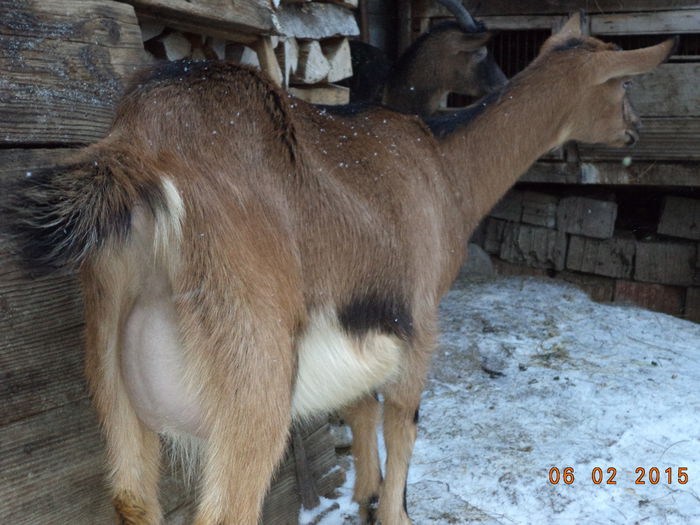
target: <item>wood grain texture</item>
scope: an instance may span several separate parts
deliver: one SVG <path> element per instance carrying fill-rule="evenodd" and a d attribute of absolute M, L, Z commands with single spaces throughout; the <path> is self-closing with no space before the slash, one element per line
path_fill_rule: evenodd
<path fill-rule="evenodd" d="M 700 185 L 700 170 L 695 163 L 679 163 L 650 161 L 634 162 L 627 167 L 620 162 L 602 162 L 586 162 L 580 165 L 576 164 L 543 162 L 536 163 L 520 180 L 525 182 L 560 184 L 607 185 L 662 186 L 691 187 Z"/>
<path fill-rule="evenodd" d="M 590 17 L 590 27 L 592 35 L 641 34 L 670 34 L 697 33 L 700 26 L 700 9 L 689 9 L 678 11 L 666 11 L 595 15 Z"/>
<path fill-rule="evenodd" d="M 190 24 L 195 24 L 201 27 L 254 35 L 267 34 L 275 34 L 275 26 L 272 15 L 272 7 L 269 0 L 195 0 L 191 2 L 186 0 L 120 0 L 134 6 L 138 12 L 160 19 L 167 25 L 173 27 L 170 22 L 175 21 Z"/>
<path fill-rule="evenodd" d="M 670 0 L 666 2 L 659 2 L 655 0 L 563 0 L 559 1 L 545 0 L 464 0 L 463 4 L 474 16 L 493 15 L 553 14 L 560 14 L 564 15 L 581 8 L 589 14 L 605 14 L 619 12 L 650 11 L 697 8 L 697 2 L 690 0 Z M 443 7 L 430 0 L 422 0 L 419 4 L 423 7 L 419 12 L 424 16 L 450 16 L 449 12 Z"/>
<path fill-rule="evenodd" d="M 630 89 L 630 98 L 633 102 L 636 109 L 642 117 L 696 117 L 700 116 L 700 90 L 697 85 L 700 78 L 700 63 L 665 63 L 650 72 L 635 78 Z M 645 135 L 646 125 L 642 130 L 642 134 Z"/>
<path fill-rule="evenodd" d="M 80 144 L 92 142 L 102 137 L 111 121 L 114 105 L 126 77 L 145 63 L 140 30 L 132 7 L 116 2 L 92 0 L 0 0 L 0 86 L 0 145 L 25 144 L 36 146 L 44 144 Z"/>

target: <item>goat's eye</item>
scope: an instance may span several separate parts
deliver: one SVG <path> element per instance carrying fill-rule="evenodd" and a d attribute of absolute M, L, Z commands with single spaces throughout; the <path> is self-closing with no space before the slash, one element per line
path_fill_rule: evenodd
<path fill-rule="evenodd" d="M 628 89 L 632 84 L 632 81 L 630 80 L 626 80 L 628 81 L 623 82 L 623 87 L 624 89 Z"/>

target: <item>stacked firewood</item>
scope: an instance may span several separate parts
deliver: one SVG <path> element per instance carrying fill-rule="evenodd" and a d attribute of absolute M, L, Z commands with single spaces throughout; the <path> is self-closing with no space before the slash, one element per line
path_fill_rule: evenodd
<path fill-rule="evenodd" d="M 278 85 L 288 89 L 295 95 L 310 102 L 328 104 L 346 104 L 349 100 L 348 88 L 337 85 L 338 81 L 352 76 L 351 56 L 348 38 L 359 33 L 353 10 L 357 7 L 357 0 L 336 0 L 332 3 L 292 0 L 282 3 L 274 0 L 270 6 L 273 10 L 271 30 L 259 34 L 216 31 L 215 35 L 205 24 L 201 28 L 175 20 L 173 27 L 156 14 L 139 18 L 145 48 L 153 60 L 206 59 L 224 59 L 259 67 Z M 212 13 L 215 0 L 199 2 L 205 10 L 211 3 Z M 223 10 L 236 8 L 228 4 Z"/>

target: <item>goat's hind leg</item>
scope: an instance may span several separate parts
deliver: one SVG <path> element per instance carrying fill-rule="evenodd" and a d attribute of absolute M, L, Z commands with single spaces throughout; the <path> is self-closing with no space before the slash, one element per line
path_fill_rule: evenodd
<path fill-rule="evenodd" d="M 119 363 L 118 337 L 120 320 L 119 305 L 121 301 L 118 294 L 110 295 L 101 290 L 95 279 L 84 279 L 86 330 L 86 373 L 95 406 L 106 442 L 109 472 L 108 477 L 119 525 L 158 525 L 162 518 L 158 497 L 158 485 L 160 462 L 160 443 L 159 436 L 147 428 L 138 418 L 128 397 L 122 378 Z"/>
<path fill-rule="evenodd" d="M 196 525 L 257 525 L 265 495 L 275 468 L 284 454 L 291 418 L 291 395 L 293 367 L 291 336 L 269 330 L 266 338 L 253 338 L 224 350 L 221 357 L 218 361 L 220 370 L 206 378 L 209 397 L 204 397 L 206 420 L 206 442 L 203 452 L 203 468 Z"/>
<path fill-rule="evenodd" d="M 375 514 L 382 480 L 378 452 L 376 432 L 381 410 L 380 403 L 375 394 L 363 398 L 344 410 L 344 418 L 350 426 L 352 431 L 352 453 L 354 458 L 356 475 L 353 499 L 360 505 L 360 517 L 364 523 L 373 524 L 376 518 Z"/>

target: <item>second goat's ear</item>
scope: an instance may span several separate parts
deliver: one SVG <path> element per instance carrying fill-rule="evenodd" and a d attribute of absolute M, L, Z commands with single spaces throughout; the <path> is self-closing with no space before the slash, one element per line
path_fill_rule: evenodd
<path fill-rule="evenodd" d="M 571 16 L 556 34 L 556 36 L 563 39 L 578 38 L 583 35 L 583 28 L 586 21 L 583 11 L 578 11 Z"/>
<path fill-rule="evenodd" d="M 483 31 L 482 32 L 474 33 L 463 34 L 462 40 L 464 47 L 463 51 L 472 51 L 479 48 L 485 46 L 489 42 L 493 35 L 490 31 Z"/>

